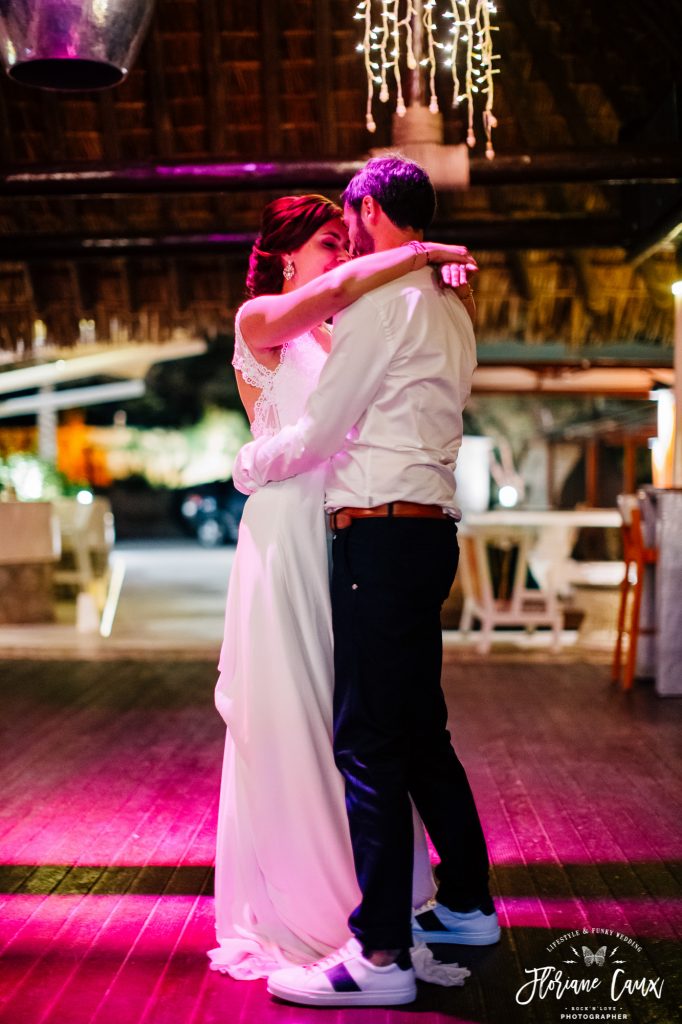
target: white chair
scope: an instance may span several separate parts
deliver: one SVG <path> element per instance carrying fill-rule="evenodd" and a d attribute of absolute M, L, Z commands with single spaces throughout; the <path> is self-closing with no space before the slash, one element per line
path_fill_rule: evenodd
<path fill-rule="evenodd" d="M 82 504 L 73 499 L 59 499 L 53 502 L 61 533 L 63 562 L 55 570 L 54 577 L 55 583 L 75 585 L 80 591 L 86 591 L 96 578 L 104 576 L 108 572 L 110 552 L 114 542 L 113 516 L 109 502 L 104 498 L 94 498 L 91 504 Z"/>
<path fill-rule="evenodd" d="M 556 651 L 560 648 L 563 617 L 555 589 L 550 584 L 542 589 L 530 589 L 526 585 L 530 536 L 527 530 L 495 526 L 486 528 L 464 526 L 459 533 L 460 555 L 460 569 L 464 601 L 459 630 L 467 634 L 475 620 L 481 624 L 477 648 L 480 653 L 488 653 L 495 628 L 501 626 L 521 626 L 530 629 L 540 626 L 549 626 L 552 631 L 552 649 Z M 501 551 L 502 578 L 496 595 L 493 585 L 490 562 L 490 548 Z"/>

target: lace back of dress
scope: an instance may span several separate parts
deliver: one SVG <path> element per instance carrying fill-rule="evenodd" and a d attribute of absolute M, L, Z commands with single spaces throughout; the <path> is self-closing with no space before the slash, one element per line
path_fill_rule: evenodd
<path fill-rule="evenodd" d="M 281 347 L 279 364 L 273 369 L 262 366 L 256 359 L 244 341 L 240 326 L 240 309 L 235 320 L 235 349 L 233 361 L 234 368 L 240 371 L 245 382 L 261 390 L 255 405 L 251 430 L 254 437 L 275 434 L 284 426 L 295 422 L 303 414 L 307 400 L 317 383 L 327 355 L 310 331 L 287 342 Z"/>
<path fill-rule="evenodd" d="M 244 381 L 261 392 L 254 406 L 254 417 L 250 427 L 254 438 L 277 433 L 281 426 L 274 394 L 274 384 L 279 367 L 274 370 L 269 369 L 258 362 L 244 341 L 240 325 L 241 307 L 235 318 L 235 333 L 234 354 L 232 362 L 233 368 L 241 373 Z"/>

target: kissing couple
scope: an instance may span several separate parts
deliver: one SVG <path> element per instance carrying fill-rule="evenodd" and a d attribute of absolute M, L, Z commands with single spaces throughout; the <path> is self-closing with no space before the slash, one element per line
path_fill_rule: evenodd
<path fill-rule="evenodd" d="M 454 471 L 476 359 L 473 294 L 467 279 L 478 268 L 466 248 L 422 241 L 435 212 L 435 191 L 424 169 L 398 156 L 371 160 L 348 184 L 340 207 L 321 196 L 284 197 L 267 205 L 250 259 L 246 301 L 236 314 L 234 368 L 254 439 L 240 451 L 234 469 L 235 485 L 250 496 L 246 503 L 230 579 L 216 705 L 227 726 L 217 839 L 215 898 L 218 947 L 209 954 L 212 968 L 240 979 L 267 977 L 269 993 L 291 1002 L 316 1006 L 390 1005 L 408 1003 L 416 997 L 416 977 L 461 985 L 468 971 L 451 965 L 434 965 L 424 943 L 493 944 L 501 933 L 489 890 L 486 844 L 467 776 L 451 744 L 440 677 L 442 664 L 441 607 L 452 586 L 458 561 Z M 439 856 L 434 885 L 425 831 Z M 331 584 L 328 569 L 327 526 L 333 538 Z"/>

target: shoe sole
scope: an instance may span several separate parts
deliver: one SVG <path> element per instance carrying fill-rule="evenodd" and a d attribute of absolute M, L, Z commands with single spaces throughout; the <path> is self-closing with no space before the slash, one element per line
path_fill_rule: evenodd
<path fill-rule="evenodd" d="M 417 996 L 416 987 L 411 991 L 374 993 L 366 992 L 348 992 L 344 993 L 334 991 L 318 993 L 290 990 L 268 983 L 267 989 L 270 994 L 282 1000 L 296 1004 L 312 1006 L 376 1006 L 401 1005 L 414 1002 Z"/>
<path fill-rule="evenodd" d="M 429 931 L 413 930 L 413 940 L 423 942 L 427 944 L 452 944 L 478 946 L 493 945 L 500 941 L 502 930 L 498 927 L 495 931 L 481 932 L 472 932 L 468 935 L 465 931 L 445 930 Z"/>

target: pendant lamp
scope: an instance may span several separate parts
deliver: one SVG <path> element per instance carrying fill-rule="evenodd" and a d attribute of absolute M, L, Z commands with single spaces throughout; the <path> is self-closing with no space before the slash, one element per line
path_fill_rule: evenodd
<path fill-rule="evenodd" d="M 49 90 L 72 91 L 99 89 L 114 86 L 125 78 L 136 56 L 149 23 L 153 7 L 153 0 L 0 0 L 0 52 L 7 74 L 17 83 Z"/>

